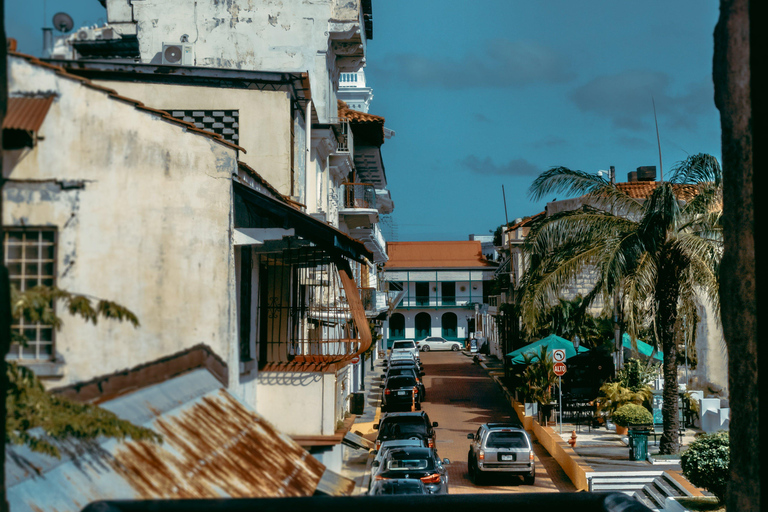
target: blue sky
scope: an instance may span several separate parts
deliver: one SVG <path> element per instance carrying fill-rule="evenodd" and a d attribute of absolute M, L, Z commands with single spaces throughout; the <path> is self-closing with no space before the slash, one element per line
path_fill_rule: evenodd
<path fill-rule="evenodd" d="M 386 117 L 386 125 L 397 133 L 381 148 L 395 208 L 391 223 L 395 240 L 463 240 L 471 233 L 485 234 L 505 222 L 501 186 L 505 187 L 509 220 L 540 212 L 546 201 L 531 202 L 527 189 L 537 174 L 557 164 L 592 172 L 615 165 L 619 182 L 638 166 L 659 165 L 651 97 L 656 103 L 664 172 L 691 153 L 706 152 L 720 158 L 720 119 L 714 105 L 711 73 L 714 29 L 719 12 L 716 0 L 633 1 L 561 0 L 520 1 L 510 0 L 373 0 L 374 39 L 369 42 L 366 73 L 375 95 L 369 112 Z M 70 13 L 77 26 L 104 22 L 105 12 L 97 0 L 47 0 L 45 18 L 42 0 L 6 3 L 7 35 L 19 39 L 19 50 L 37 55 L 40 51 L 42 22 L 61 10 Z"/>

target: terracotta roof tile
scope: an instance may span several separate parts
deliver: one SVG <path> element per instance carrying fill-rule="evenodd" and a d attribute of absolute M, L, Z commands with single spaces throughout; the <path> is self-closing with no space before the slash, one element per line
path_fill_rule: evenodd
<path fill-rule="evenodd" d="M 338 117 L 348 119 L 354 122 L 362 122 L 379 123 L 383 126 L 385 119 L 384 117 L 374 115 L 350 109 L 346 103 L 341 100 L 337 100 L 338 110 Z"/>
<path fill-rule="evenodd" d="M 2 129 L 12 129 L 37 132 L 42 124 L 55 97 L 53 94 L 41 97 L 12 97 L 8 99 L 7 112 L 2 124 Z"/>
<path fill-rule="evenodd" d="M 635 182 L 627 182 L 617 183 L 616 187 L 631 197 L 637 199 L 648 199 L 660 182 L 654 181 L 637 181 Z M 673 188 L 678 198 L 682 200 L 688 200 L 698 194 L 698 190 L 696 185 L 686 184 L 673 184 Z"/>
<path fill-rule="evenodd" d="M 34 65 L 54 71 L 58 75 L 79 82 L 85 86 L 95 90 L 107 93 L 113 99 L 131 104 L 138 109 L 160 117 L 169 122 L 184 127 L 188 130 L 205 136 L 231 148 L 246 153 L 245 149 L 224 139 L 221 135 L 198 128 L 193 124 L 175 118 L 166 112 L 161 110 L 154 109 L 146 106 L 140 101 L 119 95 L 115 90 L 96 84 L 85 78 L 68 73 L 61 67 L 48 63 L 42 61 L 32 56 L 15 52 L 9 52 L 7 53 L 13 57 L 21 58 Z"/>
<path fill-rule="evenodd" d="M 512 225 L 507 228 L 507 232 L 521 227 L 528 227 L 534 222 L 542 218 L 546 215 L 546 211 L 542 211 L 534 215 L 523 218 L 521 221 Z"/>
<path fill-rule="evenodd" d="M 385 265 L 386 269 L 407 268 L 494 268 L 498 264 L 486 260 L 483 255 L 480 241 L 425 241 L 421 242 L 389 242 L 387 246 L 389 259 Z"/>

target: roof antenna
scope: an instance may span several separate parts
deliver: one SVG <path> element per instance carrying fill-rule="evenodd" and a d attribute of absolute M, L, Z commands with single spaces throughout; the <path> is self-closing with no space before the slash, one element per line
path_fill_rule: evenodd
<path fill-rule="evenodd" d="M 663 173 L 662 158 L 660 142 L 658 125 L 655 106 L 655 101 L 652 95 L 652 100 L 654 115 L 655 126 L 656 128 L 657 142 L 659 154 L 660 181 L 663 182 Z"/>

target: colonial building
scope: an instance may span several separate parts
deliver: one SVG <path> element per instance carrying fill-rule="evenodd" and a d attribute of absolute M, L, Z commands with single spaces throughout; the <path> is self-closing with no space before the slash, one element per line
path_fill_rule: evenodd
<path fill-rule="evenodd" d="M 383 346 L 388 347 L 396 339 L 412 339 L 419 340 L 429 336 L 440 336 L 449 340 L 466 340 L 473 335 L 481 335 L 484 328 L 479 318 L 485 311 L 496 264 L 485 259 L 479 241 L 446 241 L 442 242 L 389 242 L 389 259 L 384 268 L 390 291 L 398 291 L 402 297 L 388 322 Z"/>

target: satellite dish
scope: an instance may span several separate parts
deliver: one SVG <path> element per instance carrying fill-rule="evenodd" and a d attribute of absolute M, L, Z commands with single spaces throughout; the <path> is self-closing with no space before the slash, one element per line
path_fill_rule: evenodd
<path fill-rule="evenodd" d="M 66 33 L 72 30 L 74 23 L 71 17 L 67 14 L 63 12 L 58 12 L 53 17 L 53 25 L 59 32 Z"/>

